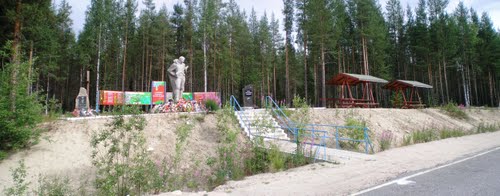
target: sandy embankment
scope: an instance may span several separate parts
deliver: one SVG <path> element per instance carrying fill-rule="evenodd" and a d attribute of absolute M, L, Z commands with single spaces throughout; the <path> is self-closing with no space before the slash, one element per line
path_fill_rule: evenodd
<path fill-rule="evenodd" d="M 500 145 L 500 132 L 496 132 L 449 139 L 399 148 L 394 149 L 373 155 L 376 161 L 352 161 L 339 165 L 325 164 L 315 164 L 282 172 L 252 176 L 237 182 L 229 182 L 225 185 L 218 187 L 215 192 L 208 194 L 224 194 L 228 192 L 245 195 L 289 195 L 297 193 L 301 195 L 341 195 L 353 192 L 380 183 L 403 173 L 430 167 L 447 162 L 468 154 L 480 151 Z M 74 185 L 81 184 L 80 179 L 91 179 L 94 173 L 90 158 L 91 149 L 89 144 L 90 136 L 93 131 L 105 128 L 106 119 L 90 119 L 78 121 L 58 121 L 52 124 L 53 130 L 43 136 L 41 142 L 30 149 L 19 152 L 0 163 L 0 190 L 11 185 L 10 173 L 9 168 L 16 167 L 19 160 L 24 159 L 28 168 L 29 180 L 35 183 L 39 174 L 68 176 Z M 412 110 L 384 109 L 325 109 L 312 111 L 313 123 L 328 124 L 344 124 L 345 118 L 352 117 L 366 121 L 374 135 L 373 142 L 384 131 L 391 131 L 398 138 L 415 130 L 432 127 L 460 127 L 465 130 L 469 130 L 481 122 L 489 124 L 500 122 L 500 109 L 471 109 L 467 111 L 471 119 L 465 121 L 453 119 L 436 109 Z M 175 147 L 175 127 L 186 120 L 184 114 L 159 114 L 157 115 L 147 115 L 148 124 L 145 130 L 149 147 L 154 149 L 153 156 L 158 159 L 172 154 Z M 193 163 L 193 157 L 204 163 L 207 157 L 215 155 L 220 136 L 216 128 L 216 119 L 214 115 L 208 115 L 202 123 L 196 125 L 188 141 L 184 159 L 186 163 Z M 202 170 L 209 170 L 205 164 L 200 164 Z M 186 164 L 181 168 L 188 168 L 193 166 Z"/>
<path fill-rule="evenodd" d="M 27 168 L 28 175 L 27 180 L 32 182 L 31 188 L 35 188 L 40 174 L 47 176 L 52 176 L 69 177 L 71 184 L 76 187 L 86 184 L 91 187 L 95 174 L 95 169 L 92 165 L 90 156 L 92 149 L 90 145 L 91 134 L 95 131 L 107 128 L 106 123 L 110 121 L 110 118 L 100 118 L 98 119 L 89 119 L 73 121 L 61 120 L 45 125 L 53 128 L 50 132 L 43 134 L 40 143 L 29 149 L 21 151 L 0 162 L 0 196 L 3 192 L 3 188 L 12 186 L 11 172 L 9 170 L 18 166 L 19 160 L 24 160 Z M 176 138 L 175 129 L 179 124 L 184 123 L 189 119 L 195 126 L 187 140 L 186 146 L 183 151 L 184 155 L 181 160 L 180 170 L 186 170 L 195 167 L 195 163 L 204 163 L 208 157 L 215 156 L 220 137 L 216 127 L 216 118 L 214 114 L 206 115 L 202 122 L 197 122 L 194 116 L 201 116 L 198 114 L 153 114 L 155 115 L 144 115 L 148 123 L 144 130 L 147 140 L 147 147 L 153 149 L 152 154 L 155 160 L 159 161 L 174 154 Z M 206 175 L 210 172 L 210 168 L 205 164 L 199 164 L 195 168 Z"/>

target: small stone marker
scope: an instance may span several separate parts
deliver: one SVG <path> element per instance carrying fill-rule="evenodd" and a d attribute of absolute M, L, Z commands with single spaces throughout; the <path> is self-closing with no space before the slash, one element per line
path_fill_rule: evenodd
<path fill-rule="evenodd" d="M 254 105 L 253 102 L 253 87 L 252 85 L 248 85 L 243 88 L 243 102 L 244 107 L 252 107 L 252 109 Z"/>
<path fill-rule="evenodd" d="M 79 93 L 75 100 L 75 112 L 73 112 L 73 115 L 77 116 L 87 116 L 89 111 L 89 100 L 88 96 L 87 91 L 85 88 L 81 87 L 79 91 Z M 76 115 L 75 114 L 76 111 Z"/>

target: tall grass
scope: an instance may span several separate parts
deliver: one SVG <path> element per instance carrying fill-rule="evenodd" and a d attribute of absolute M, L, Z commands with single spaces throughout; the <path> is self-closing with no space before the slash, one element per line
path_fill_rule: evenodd
<path fill-rule="evenodd" d="M 458 104 L 451 102 L 450 102 L 449 103 L 441 107 L 442 112 L 443 111 L 450 116 L 454 118 L 463 119 L 468 119 L 468 115 L 465 113 L 464 109 L 456 105 Z"/>
<path fill-rule="evenodd" d="M 444 139 L 454 137 L 460 137 L 468 134 L 463 130 L 457 129 L 444 129 L 439 131 L 440 137 L 440 139 Z"/>
<path fill-rule="evenodd" d="M 378 140 L 380 147 L 380 151 L 383 151 L 388 149 L 392 146 L 391 145 L 393 138 L 393 134 L 389 131 L 384 131 L 378 139 Z"/>
<path fill-rule="evenodd" d="M 489 124 L 485 123 L 481 123 L 477 126 L 476 133 L 482 133 L 498 131 L 500 128 L 500 122 L 497 126 L 497 124 Z"/>

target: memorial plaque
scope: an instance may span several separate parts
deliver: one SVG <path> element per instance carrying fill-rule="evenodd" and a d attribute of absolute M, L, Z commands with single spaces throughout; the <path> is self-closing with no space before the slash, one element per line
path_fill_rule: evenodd
<path fill-rule="evenodd" d="M 248 85 L 243 88 L 243 103 L 244 107 L 252 107 L 252 109 L 254 105 L 253 102 L 253 87 L 252 85 Z"/>
<path fill-rule="evenodd" d="M 78 95 L 75 100 L 75 109 L 82 110 L 88 110 L 89 108 L 89 100 L 86 89 L 82 87 L 81 87 Z"/>

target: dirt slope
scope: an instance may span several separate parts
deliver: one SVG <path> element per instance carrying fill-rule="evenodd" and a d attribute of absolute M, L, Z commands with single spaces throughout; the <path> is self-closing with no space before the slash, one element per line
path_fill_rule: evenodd
<path fill-rule="evenodd" d="M 476 127 L 481 123 L 486 124 L 495 124 L 500 125 L 500 109 L 488 109 L 474 108 L 465 110 L 469 118 L 464 120 L 451 117 L 444 112 L 438 109 L 396 109 L 376 108 L 374 109 L 319 109 L 311 110 L 311 119 L 313 124 L 329 124 L 344 125 L 347 118 L 354 118 L 360 121 L 365 121 L 372 134 L 372 140 L 377 146 L 377 140 L 384 131 L 390 131 L 394 136 L 393 147 L 399 146 L 402 142 L 403 136 L 414 131 L 431 128 L 440 130 L 444 128 L 451 129 L 459 129 L 465 131 L 475 131 Z"/>
<path fill-rule="evenodd" d="M 345 165 L 317 164 L 274 174 L 265 174 L 252 177 L 240 182 L 232 182 L 217 189 L 223 194 L 227 191 L 252 195 L 255 187 L 279 192 L 285 190 L 290 194 L 295 192 L 308 193 L 328 194 L 331 189 L 326 189 L 322 191 L 321 187 L 338 187 L 342 185 L 338 193 L 347 193 L 363 186 L 367 186 L 404 172 L 432 166 L 461 156 L 466 153 L 470 153 L 500 144 L 500 133 L 492 133 L 450 139 L 424 144 L 395 149 L 377 154 L 377 161 Z M 53 130 L 43 135 L 41 142 L 30 149 L 24 150 L 13 155 L 0 163 L 0 190 L 11 185 L 10 168 L 16 167 L 19 160 L 24 159 L 28 168 L 29 180 L 36 183 L 39 174 L 69 176 L 73 185 L 78 186 L 82 184 L 83 179 L 92 179 L 94 173 L 90 157 L 91 150 L 89 142 L 92 132 L 106 127 L 106 122 L 110 119 L 86 119 L 75 121 L 60 120 L 45 126 L 51 126 Z M 326 124 L 344 124 L 347 118 L 352 117 L 365 121 L 374 135 L 373 142 L 384 131 L 390 131 L 396 135 L 396 140 L 412 131 L 432 127 L 457 127 L 466 130 L 472 129 L 480 123 L 500 123 L 500 109 L 468 109 L 469 120 L 459 120 L 452 118 L 436 109 L 410 110 L 388 109 L 316 109 L 311 111 L 311 118 L 313 123 Z M 155 115 L 144 115 L 149 123 L 144 130 L 148 141 L 148 147 L 153 149 L 152 153 L 156 160 L 160 160 L 174 153 L 176 137 L 174 130 L 179 124 L 184 123 L 189 119 L 195 124 L 187 143 L 181 169 L 189 169 L 195 167 L 195 162 L 201 162 L 198 167 L 201 173 L 208 173 L 209 169 L 205 163 L 207 157 L 215 156 L 220 137 L 216 127 L 216 115 L 208 115 L 203 118 L 195 117 L 197 114 L 157 114 Z M 354 176 L 368 173 L 372 173 L 370 178 L 364 179 Z M 298 186 L 308 180 L 311 184 Z M 338 170 L 339 166 L 347 169 Z M 310 187 L 303 190 L 299 187 Z M 238 191 L 232 189 L 236 187 Z"/>
<path fill-rule="evenodd" d="M 56 175 L 63 176 L 68 176 L 74 186 L 79 186 L 83 184 L 85 180 L 94 179 L 94 169 L 92 166 L 90 157 L 92 149 L 90 145 L 91 136 L 93 132 L 105 128 L 110 119 L 104 119 L 88 119 L 72 121 L 64 120 L 59 120 L 43 126 L 53 127 L 51 131 L 43 135 L 40 143 L 29 149 L 18 152 L 0 163 L 0 194 L 5 187 L 9 187 L 12 183 L 9 169 L 17 167 L 19 160 L 23 159 L 27 167 L 28 180 L 36 184 L 39 174 L 50 176 Z M 147 138 L 148 148 L 152 149 L 152 153 L 155 160 L 160 161 L 164 158 L 174 154 L 176 138 L 175 129 L 179 124 L 189 121 L 195 125 L 190 135 L 187 140 L 183 158 L 181 161 L 180 169 L 185 170 L 195 167 L 196 162 L 203 163 L 196 166 L 199 171 L 208 174 L 209 168 L 204 163 L 208 157 L 215 156 L 220 137 L 216 127 L 216 117 L 212 114 L 207 115 L 203 118 L 201 114 L 157 114 L 153 115 L 144 115 L 148 123 L 144 131 Z"/>

